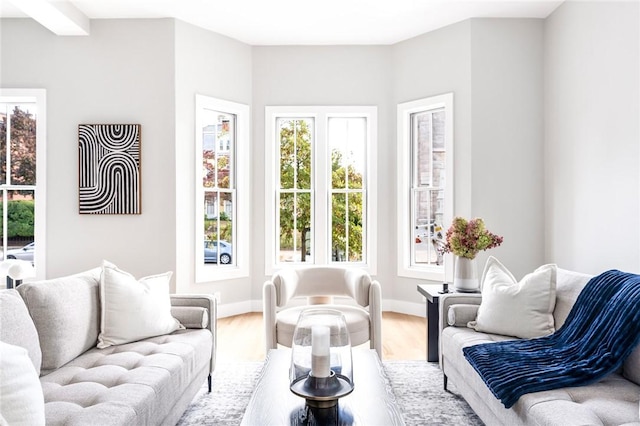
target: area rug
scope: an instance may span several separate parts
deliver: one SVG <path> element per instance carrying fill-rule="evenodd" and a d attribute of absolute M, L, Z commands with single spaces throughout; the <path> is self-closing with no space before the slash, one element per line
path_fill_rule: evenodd
<path fill-rule="evenodd" d="M 407 426 L 442 425 L 469 425 L 474 426 L 483 424 L 460 395 L 450 381 L 448 385 L 449 392 L 443 392 L 443 376 L 437 364 L 420 361 L 384 361 L 383 365 Z M 228 426 L 240 424 L 245 410 L 262 367 L 262 362 L 239 362 L 237 363 L 219 363 L 214 373 L 211 393 L 207 393 L 206 384 L 202 387 L 178 423 L 181 426 L 205 425 Z"/>
<path fill-rule="evenodd" d="M 405 422 L 407 426 L 430 425 L 484 425 L 458 392 L 454 384 L 448 382 L 448 392 L 443 390 L 443 375 L 437 364 L 424 361 L 384 361 L 383 365 L 401 410 Z"/>

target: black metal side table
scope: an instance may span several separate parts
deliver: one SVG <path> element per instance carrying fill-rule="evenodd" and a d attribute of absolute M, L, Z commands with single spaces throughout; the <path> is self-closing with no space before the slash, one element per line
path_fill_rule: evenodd
<path fill-rule="evenodd" d="M 427 361 L 432 362 L 439 362 L 439 299 L 443 286 L 440 284 L 422 284 L 417 286 L 417 291 L 427 299 L 426 307 L 427 327 Z"/>

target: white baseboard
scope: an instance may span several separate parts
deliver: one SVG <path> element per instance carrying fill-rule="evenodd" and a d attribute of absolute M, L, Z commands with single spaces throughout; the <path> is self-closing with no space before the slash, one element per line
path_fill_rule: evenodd
<path fill-rule="evenodd" d="M 383 311 L 388 311 L 417 316 L 422 317 L 426 317 L 426 302 L 422 303 L 412 302 L 397 300 L 385 299 L 382 304 Z"/>
<path fill-rule="evenodd" d="M 223 318 L 250 312 L 262 312 L 262 300 L 251 300 L 227 304 L 222 304 L 218 305 L 218 318 Z M 425 303 L 410 302 L 397 300 L 385 299 L 382 303 L 383 311 L 388 311 L 417 316 L 424 317 L 426 316 L 426 312 Z"/>
<path fill-rule="evenodd" d="M 217 308 L 218 312 L 218 318 L 223 318 L 246 313 L 251 312 L 259 312 L 263 309 L 256 310 L 252 309 L 254 305 L 253 301 L 242 301 L 244 302 L 239 302 L 227 304 L 219 304 Z"/>

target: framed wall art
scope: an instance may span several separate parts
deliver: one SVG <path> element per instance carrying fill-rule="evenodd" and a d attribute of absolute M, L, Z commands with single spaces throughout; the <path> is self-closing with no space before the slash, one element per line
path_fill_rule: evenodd
<path fill-rule="evenodd" d="M 141 124 L 81 124 L 78 129 L 79 147 L 79 214 L 141 214 L 141 169 L 140 165 L 141 131 Z"/>

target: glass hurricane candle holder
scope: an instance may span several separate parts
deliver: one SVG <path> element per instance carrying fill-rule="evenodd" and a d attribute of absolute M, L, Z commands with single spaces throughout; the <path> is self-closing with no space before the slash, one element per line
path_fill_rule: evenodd
<path fill-rule="evenodd" d="M 293 336 L 290 372 L 290 388 L 293 393 L 306 399 L 306 404 L 312 407 L 325 408 L 336 406 L 339 398 L 352 392 L 354 388 L 352 357 L 350 340 L 343 314 L 337 310 L 318 308 L 310 308 L 303 311 L 300 315 Z"/>

